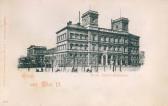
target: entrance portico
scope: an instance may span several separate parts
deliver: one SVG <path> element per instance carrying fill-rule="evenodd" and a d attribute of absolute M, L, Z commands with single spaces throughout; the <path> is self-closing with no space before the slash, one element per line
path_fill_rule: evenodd
<path fill-rule="evenodd" d="M 103 54 L 99 54 L 98 59 L 98 64 L 103 66 L 114 65 L 111 63 L 113 63 L 116 65 L 123 65 L 123 59 L 121 55 L 119 54 L 105 53 L 101 53 Z M 114 62 L 115 62 L 116 63 L 114 63 Z"/>

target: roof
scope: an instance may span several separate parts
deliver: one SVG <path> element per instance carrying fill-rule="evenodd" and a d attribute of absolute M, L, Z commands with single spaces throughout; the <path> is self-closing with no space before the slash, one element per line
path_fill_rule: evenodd
<path fill-rule="evenodd" d="M 62 31 L 68 28 L 83 29 L 87 29 L 86 28 L 78 23 L 76 24 L 70 24 L 58 31 L 55 33 L 57 34 Z"/>
<path fill-rule="evenodd" d="M 47 48 L 45 46 L 41 46 L 31 45 L 31 46 L 26 49 L 36 48 L 45 49 Z"/>
<path fill-rule="evenodd" d="M 112 21 L 112 22 L 125 21 L 129 21 L 128 18 L 122 17 L 119 18 Z"/>
<path fill-rule="evenodd" d="M 131 37 L 140 38 L 140 36 L 133 34 L 129 33 L 129 34 Z"/>
<path fill-rule="evenodd" d="M 115 31 L 110 29 L 104 28 L 102 28 L 98 27 L 97 30 L 91 28 L 89 29 L 83 26 L 78 23 L 76 24 L 72 24 L 68 25 L 55 33 L 57 34 L 62 31 L 68 28 L 80 29 L 85 30 L 93 30 L 103 32 L 109 33 L 122 34 L 130 34 L 130 33 L 122 31 Z M 137 36 L 132 34 L 131 34 L 133 36 Z"/>
<path fill-rule="evenodd" d="M 82 18 L 87 15 L 90 14 L 94 14 L 98 15 L 98 12 L 97 11 L 89 10 L 83 14 L 82 17 Z"/>
<path fill-rule="evenodd" d="M 57 51 L 57 47 L 53 47 L 55 48 L 48 49 L 46 54 L 53 54 Z"/>

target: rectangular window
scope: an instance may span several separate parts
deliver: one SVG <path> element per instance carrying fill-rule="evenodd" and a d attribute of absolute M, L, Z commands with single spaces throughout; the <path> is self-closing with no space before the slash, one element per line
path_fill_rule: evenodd
<path fill-rule="evenodd" d="M 114 42 L 114 38 L 110 38 L 110 42 L 113 43 Z"/>
<path fill-rule="evenodd" d="M 128 43 L 128 39 L 126 39 L 123 41 L 127 44 Z"/>
<path fill-rule="evenodd" d="M 104 42 L 106 42 L 106 37 L 104 37 Z"/>
<path fill-rule="evenodd" d="M 66 32 L 65 34 L 65 40 L 66 38 Z"/>
<path fill-rule="evenodd" d="M 106 46 L 104 46 L 104 50 L 106 50 Z"/>
<path fill-rule="evenodd" d="M 101 42 L 105 41 L 104 40 L 102 36 L 101 38 Z"/>
<path fill-rule="evenodd" d="M 70 38 L 73 39 L 74 37 L 74 33 L 70 33 Z"/>
<path fill-rule="evenodd" d="M 84 39 L 83 38 L 83 34 L 80 34 L 80 40 Z"/>
<path fill-rule="evenodd" d="M 88 36 L 86 34 L 85 37 L 86 41 L 88 38 Z"/>
<path fill-rule="evenodd" d="M 106 42 L 110 41 L 109 40 L 108 36 L 107 38 L 106 36 Z"/>
<path fill-rule="evenodd" d="M 115 39 L 115 43 L 118 43 L 118 39 L 116 37 Z"/>
<path fill-rule="evenodd" d="M 75 34 L 75 39 L 80 39 L 80 38 L 79 34 Z"/>

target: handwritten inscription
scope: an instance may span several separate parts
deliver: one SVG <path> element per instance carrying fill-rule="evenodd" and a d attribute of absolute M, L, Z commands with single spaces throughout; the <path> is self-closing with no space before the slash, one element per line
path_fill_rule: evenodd
<path fill-rule="evenodd" d="M 30 73 L 24 73 L 20 76 L 24 79 L 31 79 L 35 77 L 34 74 Z"/>
<path fill-rule="evenodd" d="M 31 85 L 29 86 L 37 88 L 38 87 L 42 88 L 53 87 L 61 87 L 61 83 L 56 81 L 56 82 L 42 81 L 38 82 L 34 82 L 29 84 Z"/>

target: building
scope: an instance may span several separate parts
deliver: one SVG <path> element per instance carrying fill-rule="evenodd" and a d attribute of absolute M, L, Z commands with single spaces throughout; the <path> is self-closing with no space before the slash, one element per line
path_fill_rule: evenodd
<path fill-rule="evenodd" d="M 56 54 L 57 50 L 57 47 L 54 48 L 48 49 L 46 52 L 44 60 L 45 64 L 45 67 L 51 67 L 49 68 L 53 67 L 57 67 L 55 65 L 57 64 L 53 62 L 57 62 L 55 61 L 56 59 L 57 58 L 53 55 Z"/>
<path fill-rule="evenodd" d="M 129 65 L 134 66 L 139 65 L 139 36 L 130 33 L 128 28 L 129 22 L 128 18 L 121 17 L 117 19 L 113 20 L 111 20 L 111 29 L 103 28 L 99 27 L 98 22 L 99 13 L 96 11 L 89 10 L 82 15 L 82 23 L 78 22 L 77 24 L 73 24 L 70 20 L 65 27 L 61 29 L 56 32 L 57 36 L 57 39 L 55 52 L 47 53 L 49 54 L 45 56 L 47 57 L 51 57 L 52 55 L 53 66 L 63 66 L 67 67 L 71 66 L 87 66 L 85 67 L 94 66 L 106 66 L 114 64 L 117 65 L 125 65 L 125 66 Z"/>
<path fill-rule="evenodd" d="M 28 58 L 23 56 L 24 57 L 20 57 L 18 60 L 18 68 L 29 68 L 29 66 L 30 62 Z"/>
<path fill-rule="evenodd" d="M 145 52 L 144 51 L 140 51 L 139 56 L 139 64 L 142 65 L 144 64 L 145 56 Z"/>
<path fill-rule="evenodd" d="M 39 46 L 31 45 L 31 46 L 27 48 L 27 57 L 30 58 L 31 62 L 31 67 L 43 67 L 44 65 L 44 57 L 46 53 L 47 49 L 47 48 L 43 46 Z"/>
<path fill-rule="evenodd" d="M 19 61 L 18 67 L 21 68 L 28 68 L 39 67 L 43 67 L 45 66 L 44 61 L 44 57 L 46 53 L 47 49 L 45 46 L 39 46 L 31 45 L 31 46 L 27 48 L 27 56 L 25 57 L 20 57 L 18 61 Z"/>

